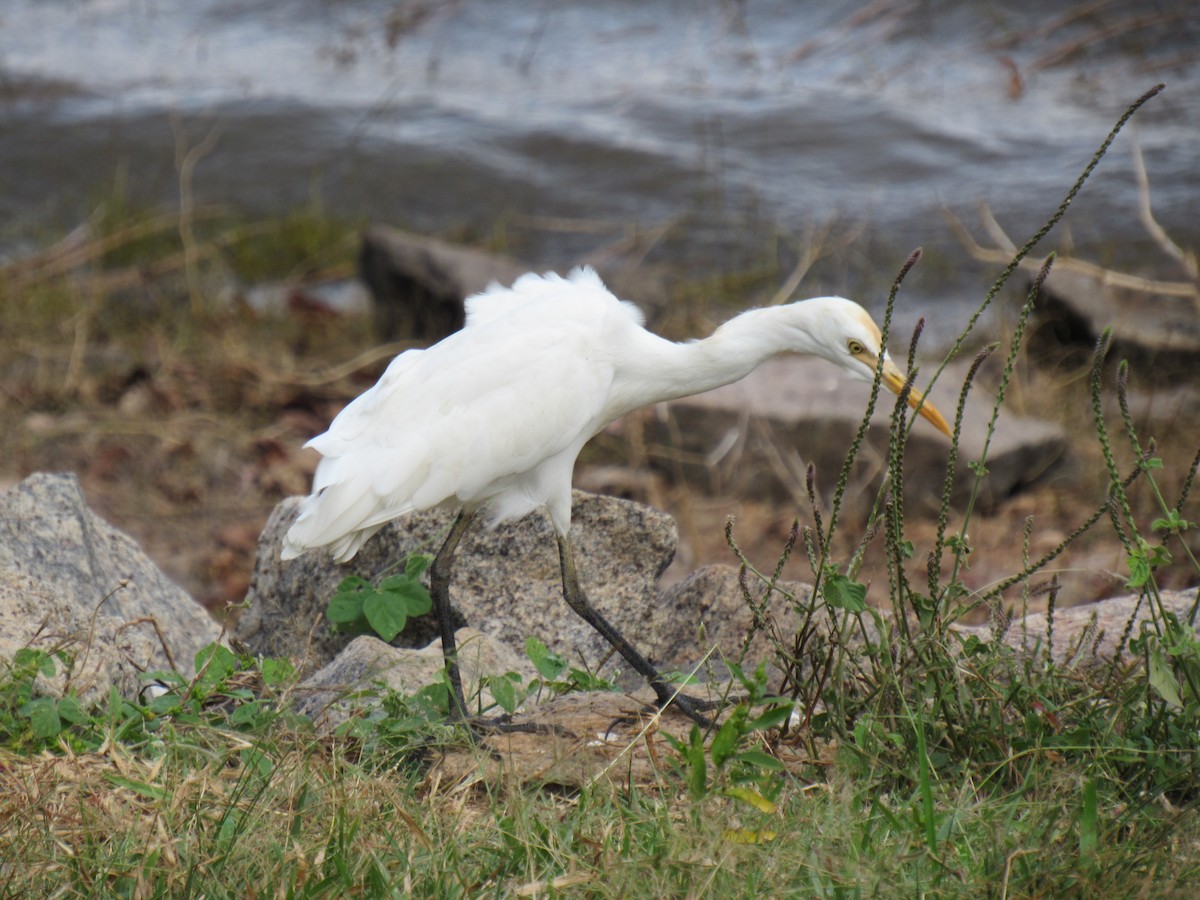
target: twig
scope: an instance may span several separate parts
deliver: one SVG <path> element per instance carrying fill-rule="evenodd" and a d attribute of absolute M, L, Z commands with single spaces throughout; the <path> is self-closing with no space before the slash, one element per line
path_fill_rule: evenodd
<path fill-rule="evenodd" d="M 1194 281 L 1200 281 L 1200 271 L 1195 254 L 1185 251 L 1173 241 L 1154 217 L 1151 204 L 1149 180 L 1139 142 L 1135 140 L 1132 147 L 1134 168 L 1139 190 L 1139 218 L 1150 236 L 1165 254 L 1179 262 L 1187 276 Z"/>
<path fill-rule="evenodd" d="M 1151 15 L 1135 15 L 1108 24 L 1078 39 L 1064 44 L 1033 62 L 1029 67 L 1029 72 L 1036 72 L 1065 61 L 1091 46 L 1125 34 L 1142 30 L 1161 24 L 1168 24 L 1181 21 L 1184 14 L 1181 10 L 1174 9 Z"/>
<path fill-rule="evenodd" d="M 184 249 L 184 265 L 187 284 L 193 312 L 199 312 L 204 305 L 197 278 L 196 264 L 200 249 L 193 230 L 193 179 L 195 169 L 199 162 L 215 148 L 225 127 L 223 121 L 213 125 L 199 144 L 186 150 L 186 139 L 179 116 L 174 113 L 169 118 L 176 145 L 176 166 L 178 171 L 180 204 L 178 219 L 178 230 Z"/>
<path fill-rule="evenodd" d="M 1185 282 L 1163 281 L 1136 276 L 1111 270 L 1077 258 L 1059 257 L 1056 262 L 1056 269 L 1076 272 L 1093 278 L 1102 284 L 1156 295 L 1194 298 L 1200 303 L 1200 286 Z M 972 258 L 989 263 L 1008 262 L 1013 251 L 997 247 L 986 247 L 978 243 L 960 219 L 947 209 L 942 210 L 952 231 Z M 1041 266 L 1038 262 L 1024 258 L 1019 265 L 1022 270 L 1036 273 Z M 982 214 L 986 228 L 990 212 L 985 208 Z"/>

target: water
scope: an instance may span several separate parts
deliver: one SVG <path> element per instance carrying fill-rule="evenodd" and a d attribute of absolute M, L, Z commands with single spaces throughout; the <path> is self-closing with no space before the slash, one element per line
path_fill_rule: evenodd
<path fill-rule="evenodd" d="M 943 207 L 971 219 L 983 200 L 1017 238 L 1045 220 L 1129 101 L 1160 80 L 1169 88 L 1138 117 L 1136 132 L 1152 179 L 1156 214 L 1166 228 L 1194 247 L 1200 195 L 1200 20 L 1185 3 L 1092 2 L 1093 13 L 1065 22 L 1082 4 L 1059 1 L 1021 14 L 974 2 L 594 2 L 311 0 L 92 0 L 10 0 L 0 10 L 0 239 L 75 224 L 124 170 L 136 199 L 172 203 L 177 197 L 175 117 L 190 146 L 219 126 L 218 145 L 196 168 L 196 201 L 229 203 L 251 214 L 277 214 L 319 198 L 329 211 L 436 232 L 459 227 L 487 234 L 497 220 L 517 223 L 520 255 L 532 265 L 565 265 L 618 234 L 621 226 L 680 222 L 656 253 L 679 266 L 718 267 L 760 258 L 771 234 L 797 235 L 834 221 L 835 234 L 867 229 L 838 266 L 819 270 L 802 291 L 835 290 L 878 296 L 910 248 L 923 243 L 937 260 L 910 285 L 954 329 L 992 271 L 966 262 L 942 218 Z M 1150 246 L 1137 219 L 1130 130 L 1080 197 L 1056 242 L 1163 277 L 1177 275 Z M 543 216 L 611 223 L 607 235 L 529 225 Z"/>

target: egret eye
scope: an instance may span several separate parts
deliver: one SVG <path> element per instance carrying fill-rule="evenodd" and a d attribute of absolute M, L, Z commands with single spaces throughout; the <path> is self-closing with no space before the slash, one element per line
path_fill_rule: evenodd
<path fill-rule="evenodd" d="M 854 339 L 848 340 L 848 350 L 851 355 L 858 356 L 864 353 L 866 348 L 864 346 L 860 341 Z"/>

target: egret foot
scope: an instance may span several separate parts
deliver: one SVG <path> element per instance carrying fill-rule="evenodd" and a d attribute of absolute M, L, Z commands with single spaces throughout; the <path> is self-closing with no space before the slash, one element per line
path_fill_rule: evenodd
<path fill-rule="evenodd" d="M 489 735 L 504 734 L 532 734 L 553 735 L 570 739 L 577 739 L 577 735 L 565 728 L 553 724 L 527 723 L 513 723 L 509 714 L 505 714 L 491 718 L 479 716 L 463 720 L 476 743 Z"/>
<path fill-rule="evenodd" d="M 703 700 L 681 693 L 676 693 L 666 690 L 659 694 L 659 701 L 658 708 L 663 711 L 669 706 L 679 710 L 703 728 L 708 728 L 714 724 L 712 720 L 702 713 L 714 709 L 719 705 L 718 701 Z"/>

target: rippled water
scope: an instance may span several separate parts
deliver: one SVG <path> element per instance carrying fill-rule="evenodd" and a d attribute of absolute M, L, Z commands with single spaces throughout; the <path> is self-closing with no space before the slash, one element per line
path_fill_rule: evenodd
<path fill-rule="evenodd" d="M 987 273 L 965 265 L 941 215 L 944 206 L 967 216 L 984 199 L 1017 237 L 1047 216 L 1127 104 L 1158 80 L 1169 86 L 1136 120 L 1161 222 L 1194 247 L 1200 195 L 1200 20 L 1186 3 L 1054 2 L 1020 14 L 983 2 L 599 2 L 595 3 L 281 0 L 95 0 L 87 2 L 8 1 L 0 12 L 0 238 L 76 222 L 123 168 L 138 199 L 170 202 L 176 193 L 174 114 L 194 144 L 215 124 L 222 129 L 216 148 L 196 169 L 197 200 L 229 202 L 254 213 L 279 213 L 318 196 L 329 210 L 436 231 L 456 226 L 488 231 L 497 220 L 560 217 L 649 226 L 684 217 L 683 235 L 658 251 L 697 266 L 755 257 L 773 232 L 798 235 L 829 221 L 870 227 L 839 273 L 824 272 L 814 289 L 877 289 L 917 243 L 940 252 L 942 261 L 913 285 L 933 302 L 957 306 L 976 297 Z M 1137 224 L 1130 131 L 1115 148 L 1058 236 L 1170 277 Z M 528 227 L 518 249 L 531 265 L 563 265 L 613 236 Z"/>

